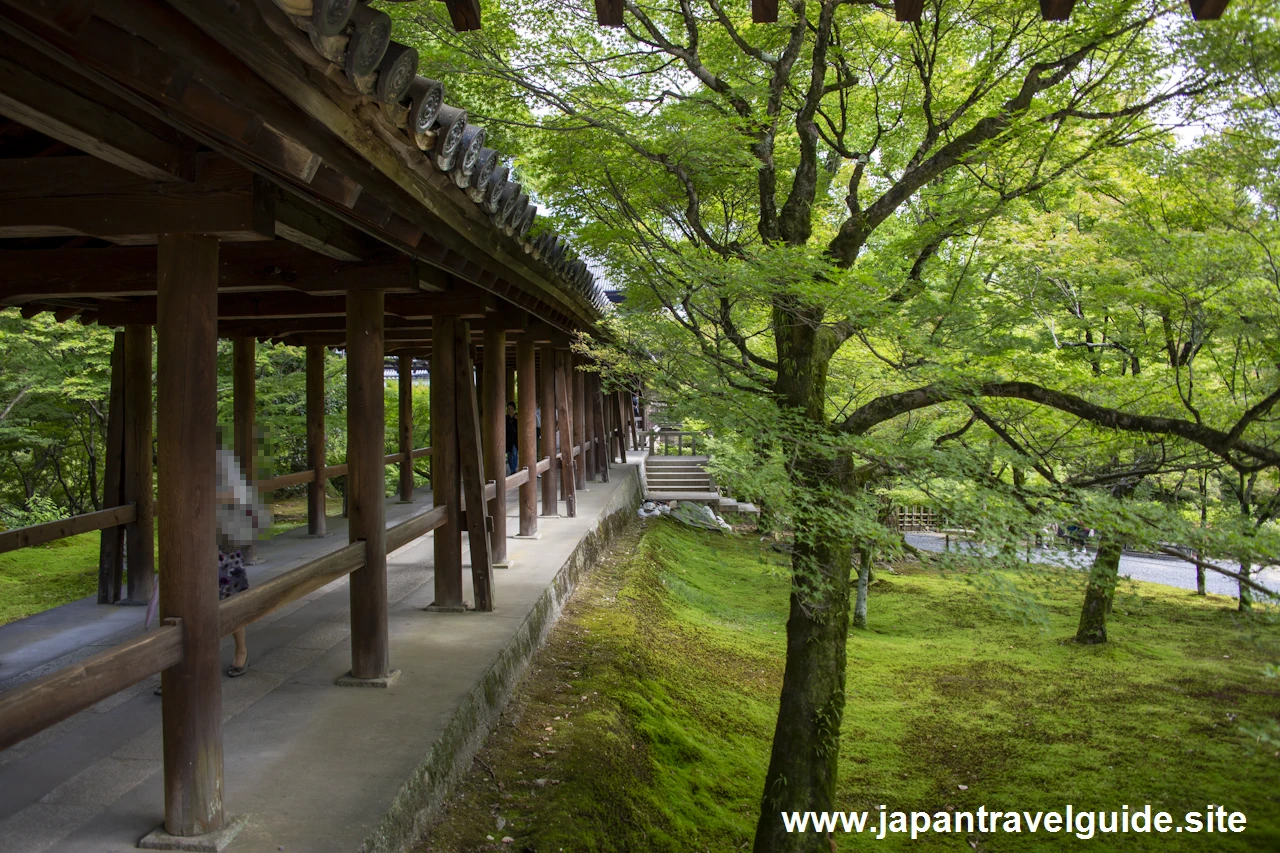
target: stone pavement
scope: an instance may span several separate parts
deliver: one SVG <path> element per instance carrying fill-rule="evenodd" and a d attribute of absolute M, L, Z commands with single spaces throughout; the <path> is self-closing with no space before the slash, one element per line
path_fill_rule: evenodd
<path fill-rule="evenodd" d="M 613 467 L 610 484 L 592 483 L 578 498 L 577 518 L 539 518 L 540 539 L 508 541 L 511 568 L 495 572 L 496 612 L 451 614 L 423 612 L 433 597 L 431 533 L 388 556 L 391 665 L 403 673 L 388 690 L 336 687 L 333 680 L 350 669 L 347 578 L 337 581 L 249 626 L 250 671 L 242 678 L 223 680 L 226 812 L 247 817 L 247 824 L 227 849 L 232 853 L 400 850 L 419 832 L 428 810 L 443 797 L 450 779 L 466 768 L 537 645 L 552 625 L 577 578 L 617 526 L 631 516 L 640 496 L 635 464 Z M 160 699 L 152 694 L 157 675 L 0 754 L 0 852 L 110 853 L 135 850 L 137 840 L 163 822 Z M 5 689 L 106 648 L 141 630 L 142 609 L 100 606 L 88 599 L 0 628 L 0 678 Z M 253 584 L 346 544 L 345 519 L 330 519 L 330 537 L 307 538 L 304 527 L 259 544 L 260 564 L 249 569 Z M 431 508 L 430 494 L 422 491 L 414 504 L 387 503 L 388 524 Z M 510 532 L 518 530 L 514 501 L 509 500 Z M 469 563 L 464 568 L 464 593 L 470 598 Z M 230 664 L 230 638 L 224 642 L 224 666 Z"/>

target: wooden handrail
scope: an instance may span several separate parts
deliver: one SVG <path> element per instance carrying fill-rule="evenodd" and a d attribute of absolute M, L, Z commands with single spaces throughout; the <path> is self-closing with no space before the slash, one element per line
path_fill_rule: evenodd
<path fill-rule="evenodd" d="M 443 526 L 447 519 L 447 506 L 443 505 L 434 508 L 425 513 L 419 514 L 388 529 L 386 536 L 386 552 L 390 553 L 406 545 L 429 532 Z"/>
<path fill-rule="evenodd" d="M 528 468 L 523 468 L 516 473 L 506 477 L 505 484 L 506 492 L 511 492 L 527 482 L 529 478 L 529 473 Z"/>
<path fill-rule="evenodd" d="M 136 506 L 132 502 L 121 506 L 21 528 L 0 533 L 0 554 L 53 541 L 71 536 L 134 522 L 136 518 Z"/>
<path fill-rule="evenodd" d="M 261 584 L 223 600 L 219 606 L 220 635 L 224 637 L 281 607 L 315 590 L 364 566 L 365 562 L 365 542 L 358 541 L 275 577 Z"/>
<path fill-rule="evenodd" d="M 261 482 L 257 486 L 261 493 L 273 492 L 280 489 L 313 482 L 315 478 L 313 470 L 306 470 L 278 476 Z M 346 462 L 338 465 L 325 467 L 325 479 L 347 474 Z M 431 455 L 432 447 L 414 448 L 410 454 L 410 459 L 416 459 Z M 401 453 L 384 456 L 384 464 L 395 464 L 405 461 L 405 456 Z"/>
<path fill-rule="evenodd" d="M 0 751 L 7 748 L 182 660 L 183 654 L 183 633 L 180 619 L 166 619 L 160 627 L 79 662 L 0 694 Z"/>
<path fill-rule="evenodd" d="M 537 474 L 544 474 L 550 470 L 552 462 L 550 457 L 545 457 L 538 461 L 536 467 Z"/>

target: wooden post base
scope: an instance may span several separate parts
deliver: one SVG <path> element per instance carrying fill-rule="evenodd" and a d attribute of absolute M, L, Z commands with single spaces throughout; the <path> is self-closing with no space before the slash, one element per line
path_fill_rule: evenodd
<path fill-rule="evenodd" d="M 141 849 L 154 850 L 187 851 L 191 853 L 221 853 L 248 823 L 248 817 L 244 815 L 226 817 L 223 826 L 214 832 L 193 836 L 175 836 L 170 834 L 162 827 L 155 829 L 139 840 L 137 847 Z"/>
<path fill-rule="evenodd" d="M 424 612 L 441 613 L 465 613 L 473 610 L 473 605 L 469 602 L 465 601 L 459 605 L 438 605 L 433 603 L 423 608 Z"/>
<path fill-rule="evenodd" d="M 389 688 L 397 682 L 401 674 L 401 670 L 396 669 L 390 671 L 387 675 L 368 678 L 358 678 L 349 673 L 334 680 L 335 686 L 354 687 Z"/>

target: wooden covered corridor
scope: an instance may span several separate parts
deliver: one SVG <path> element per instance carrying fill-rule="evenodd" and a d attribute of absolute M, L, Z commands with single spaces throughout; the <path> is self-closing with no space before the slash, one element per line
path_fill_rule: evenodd
<path fill-rule="evenodd" d="M 416 51 L 392 40 L 390 18 L 362 4 L 305 3 L 108 0 L 0 0 L 0 305 L 70 321 L 118 328 L 108 435 L 107 510 L 0 534 L 0 550 L 11 550 L 90 530 L 104 530 L 99 602 L 148 600 L 157 568 L 162 627 L 0 695 L 0 750 L 162 673 L 163 810 L 145 844 L 160 848 L 218 847 L 237 827 L 225 811 L 223 683 L 218 653 L 223 638 L 349 575 L 350 663 L 338 685 L 389 686 L 409 667 L 391 654 L 387 554 L 432 533 L 432 593 L 421 619 L 469 609 L 502 613 L 504 589 L 493 570 L 508 564 L 508 519 L 524 538 L 538 535 L 539 516 L 577 516 L 579 491 L 626 459 L 629 393 L 606 392 L 570 349 L 576 335 L 596 335 L 608 300 L 563 238 L 535 223 L 536 206 L 464 111 L 448 105 L 444 85 L 418 73 Z M 217 599 L 215 538 L 216 350 L 219 337 L 235 340 L 235 450 L 248 467 L 253 454 L 254 341 L 306 346 L 309 468 L 257 484 L 263 491 L 308 483 L 311 535 L 325 534 L 324 482 L 345 474 L 349 541 L 222 602 Z M 402 407 L 397 452 L 386 454 L 383 370 L 390 357 L 406 390 L 415 364 L 431 374 L 430 447 L 412 447 L 412 411 Z M 325 347 L 346 353 L 347 459 L 329 466 L 321 425 Z M 413 501 L 413 461 L 431 459 L 431 506 L 387 529 L 384 465 L 400 465 L 400 500 Z M 520 471 L 505 476 L 503 416 L 509 387 L 520 399 Z M 542 413 L 541 446 L 535 445 L 535 400 Z M 148 545 L 159 527 L 158 560 Z"/>

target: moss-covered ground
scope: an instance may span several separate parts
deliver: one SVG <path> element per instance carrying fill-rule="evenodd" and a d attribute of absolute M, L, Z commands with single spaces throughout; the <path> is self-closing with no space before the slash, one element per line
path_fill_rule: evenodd
<path fill-rule="evenodd" d="M 0 554 L 0 624 L 4 624 L 89 595 L 96 594 L 100 536 L 97 532 L 78 535 L 38 546 Z"/>
<path fill-rule="evenodd" d="M 907 838 L 834 835 L 836 849 L 1280 851 L 1280 757 L 1241 734 L 1240 722 L 1280 717 L 1280 683 L 1264 676 L 1264 666 L 1278 657 L 1258 628 L 1239 622 L 1232 600 L 1142 584 L 1115 606 L 1111 644 L 1085 648 L 1072 642 L 1083 577 L 1076 575 L 1040 585 L 1049 625 L 1018 621 L 983 597 L 962 572 L 942 575 L 913 563 L 880 573 L 871 595 L 871 630 L 851 632 L 838 809 L 878 812 L 879 808 L 923 811 L 1097 809 L 1151 806 L 1178 816 L 1211 803 L 1248 815 L 1245 834 L 1114 834 L 1083 841 L 1060 834 L 954 834 Z M 500 722 L 419 851 L 724 851 L 749 849 L 768 757 L 782 675 L 788 586 L 782 557 L 748 536 L 730 537 L 686 529 L 664 519 L 630 531 L 575 595 Z"/>

